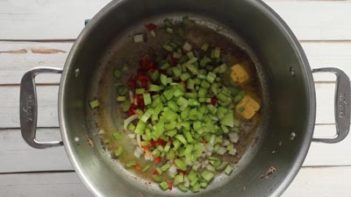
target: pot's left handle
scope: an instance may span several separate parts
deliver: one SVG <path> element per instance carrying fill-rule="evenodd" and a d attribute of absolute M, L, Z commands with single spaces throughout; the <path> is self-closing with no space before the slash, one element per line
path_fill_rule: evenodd
<path fill-rule="evenodd" d="M 39 149 L 52 147 L 64 145 L 62 141 L 55 141 L 41 142 L 36 139 L 37 116 L 38 110 L 36 89 L 35 78 L 38 74 L 43 73 L 58 73 L 58 74 L 62 73 L 62 69 L 57 68 L 45 67 L 40 67 L 32 69 L 24 74 L 21 81 L 20 92 L 20 120 L 21 132 L 24 139 L 29 145 L 35 148 L 39 148 Z"/>

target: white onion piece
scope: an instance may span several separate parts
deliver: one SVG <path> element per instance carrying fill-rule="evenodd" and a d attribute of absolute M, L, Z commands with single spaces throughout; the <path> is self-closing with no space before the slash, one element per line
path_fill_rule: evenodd
<path fill-rule="evenodd" d="M 224 155 L 227 150 L 225 150 L 227 149 L 223 147 L 219 147 L 216 151 L 216 153 L 220 155 Z"/>
<path fill-rule="evenodd" d="M 174 177 L 177 173 L 177 169 L 175 165 L 173 165 L 169 168 L 168 173 L 170 177 Z"/>
<path fill-rule="evenodd" d="M 143 153 L 143 151 L 140 147 L 136 147 L 135 152 L 134 150 L 134 155 L 136 158 L 140 158 Z"/>
<path fill-rule="evenodd" d="M 229 137 L 231 142 L 236 143 L 239 141 L 239 135 L 237 133 L 231 132 L 230 134 L 229 132 Z"/>
<path fill-rule="evenodd" d="M 132 91 L 129 91 L 129 98 L 131 103 L 135 102 L 134 101 L 134 96 Z"/>
<path fill-rule="evenodd" d="M 237 151 L 235 148 L 231 150 L 230 149 L 228 153 L 231 155 L 234 155 L 232 156 L 236 155 Z"/>
<path fill-rule="evenodd" d="M 124 120 L 124 124 L 123 127 L 125 130 L 129 130 L 127 128 L 130 123 L 135 120 L 138 119 L 138 115 L 136 114 L 134 115 L 133 115 Z"/>

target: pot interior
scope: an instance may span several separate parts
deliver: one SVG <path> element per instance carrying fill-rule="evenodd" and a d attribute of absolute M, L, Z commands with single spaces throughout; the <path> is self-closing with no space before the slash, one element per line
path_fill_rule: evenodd
<path fill-rule="evenodd" d="M 109 77 L 105 75 L 106 69 L 115 62 L 114 56 L 120 49 L 121 44 L 128 36 L 141 31 L 145 23 L 159 21 L 166 17 L 177 19 L 183 16 L 189 16 L 198 22 L 213 29 L 220 29 L 221 33 L 231 38 L 234 42 L 248 53 L 255 64 L 262 90 L 263 106 L 261 123 L 256 133 L 255 139 L 241 160 L 233 174 L 228 178 L 220 177 L 207 189 L 198 194 L 202 196 L 230 196 L 234 195 L 247 196 L 267 196 L 280 194 L 292 179 L 301 165 L 310 143 L 314 121 L 315 111 L 314 90 L 312 84 L 310 69 L 302 51 L 291 33 L 266 6 L 259 2 L 247 1 L 236 1 L 230 2 L 223 0 L 217 1 L 205 0 L 200 4 L 187 0 L 160 2 L 130 0 L 126 1 L 112 2 L 93 19 L 79 37 L 72 50 L 66 63 L 60 90 L 60 121 L 64 140 L 67 151 L 74 165 L 84 181 L 95 194 L 105 196 L 149 196 L 162 195 L 169 196 L 192 195 L 192 193 L 181 193 L 177 190 L 164 192 L 159 189 L 157 185 L 151 185 L 130 173 L 114 161 L 102 147 L 95 122 L 94 116 L 88 106 L 89 100 L 102 92 L 106 97 L 110 97 L 113 88 L 113 83 L 101 83 L 105 80 L 109 81 Z M 114 119 L 119 120 L 118 113 Z M 109 105 L 114 106 L 113 101 Z"/>

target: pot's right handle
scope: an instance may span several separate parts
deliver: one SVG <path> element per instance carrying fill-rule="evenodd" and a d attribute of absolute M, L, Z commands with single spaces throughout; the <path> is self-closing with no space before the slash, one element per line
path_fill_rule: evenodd
<path fill-rule="evenodd" d="M 37 115 L 37 96 L 36 91 L 35 78 L 38 74 L 43 73 L 62 73 L 62 69 L 47 67 L 39 67 L 33 69 L 29 71 L 24 74 L 21 81 L 20 92 L 20 118 L 21 132 L 24 139 L 29 145 L 35 148 L 45 148 L 64 145 L 62 141 L 57 141 L 41 142 L 36 139 Z"/>
<path fill-rule="evenodd" d="M 337 68 L 320 68 L 312 70 L 314 73 L 321 72 L 326 72 L 335 74 L 337 78 L 336 84 L 335 103 L 335 114 L 336 128 L 337 134 L 335 138 L 314 138 L 313 140 L 314 142 L 333 143 L 337 143 L 341 141 L 346 138 L 349 132 L 350 128 L 350 110 L 351 95 L 350 80 L 346 73 L 341 70 Z"/>

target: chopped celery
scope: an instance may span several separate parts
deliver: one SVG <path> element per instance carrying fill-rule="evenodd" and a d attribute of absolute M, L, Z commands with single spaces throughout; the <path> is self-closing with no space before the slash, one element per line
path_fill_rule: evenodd
<path fill-rule="evenodd" d="M 176 159 L 175 161 L 174 159 L 174 162 L 177 168 L 181 170 L 186 170 L 187 166 L 186 168 L 186 165 L 184 161 L 180 159 Z"/>
<path fill-rule="evenodd" d="M 227 165 L 227 166 L 224 170 L 224 171 L 226 175 L 230 175 L 232 173 L 233 169 L 233 167 L 229 165 Z"/>
<path fill-rule="evenodd" d="M 166 190 L 168 189 L 168 183 L 164 181 L 160 183 L 159 184 L 160 188 L 165 191 Z"/>
<path fill-rule="evenodd" d="M 210 171 L 206 170 L 201 173 L 202 178 L 203 178 L 207 181 L 209 182 L 210 181 L 214 178 L 214 173 Z"/>
<path fill-rule="evenodd" d="M 139 120 L 137 124 L 136 128 L 134 132 L 137 134 L 141 134 L 140 135 L 144 133 L 145 126 L 146 126 L 145 122 L 144 122 L 140 120 Z"/>
<path fill-rule="evenodd" d="M 129 160 L 126 164 L 126 167 L 129 168 L 134 167 L 136 165 L 136 161 L 132 160 L 130 162 Z"/>
<path fill-rule="evenodd" d="M 91 101 L 90 100 L 89 106 L 90 104 L 91 109 L 94 109 L 99 107 L 100 105 L 99 101 L 96 99 Z"/>
<path fill-rule="evenodd" d="M 149 164 L 145 165 L 145 166 L 142 170 L 142 172 L 146 172 L 150 169 L 151 165 Z"/>
<path fill-rule="evenodd" d="M 144 104 L 147 105 L 151 104 L 152 100 L 151 102 L 151 97 L 149 93 L 145 93 L 143 94 Z"/>
<path fill-rule="evenodd" d="M 122 156 L 120 155 L 123 153 L 123 149 L 120 145 L 118 148 L 114 150 L 113 155 L 116 157 Z"/>

